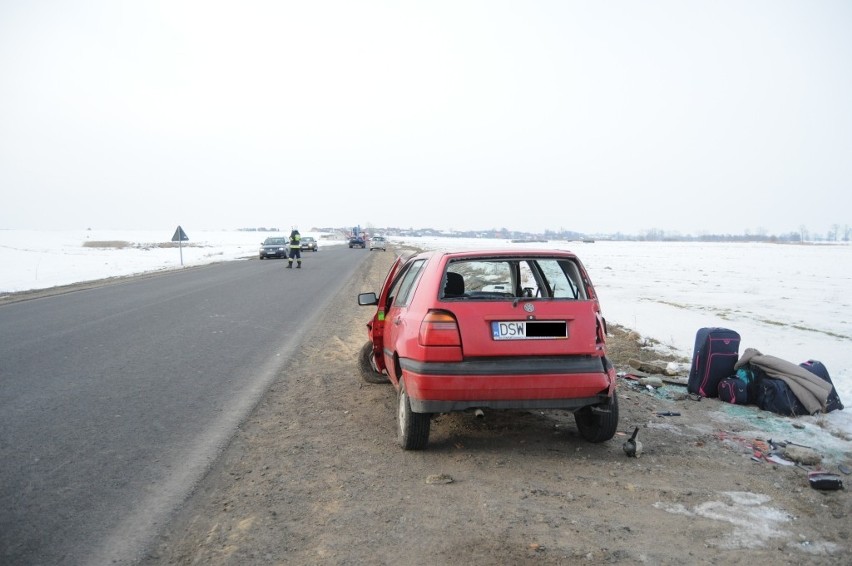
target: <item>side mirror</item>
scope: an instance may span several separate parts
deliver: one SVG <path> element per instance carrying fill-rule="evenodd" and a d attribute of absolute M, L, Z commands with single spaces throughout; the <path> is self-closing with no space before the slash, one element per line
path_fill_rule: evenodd
<path fill-rule="evenodd" d="M 374 292 L 370 292 L 368 293 L 362 293 L 358 295 L 358 302 L 359 306 L 367 306 L 378 305 L 378 298 Z"/>

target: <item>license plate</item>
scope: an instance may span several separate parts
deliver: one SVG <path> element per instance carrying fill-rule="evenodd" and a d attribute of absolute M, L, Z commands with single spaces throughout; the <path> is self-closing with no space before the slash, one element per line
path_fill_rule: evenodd
<path fill-rule="evenodd" d="M 493 340 L 518 340 L 541 339 L 564 339 L 568 337 L 567 329 L 567 325 L 565 321 L 493 321 L 491 324 Z"/>

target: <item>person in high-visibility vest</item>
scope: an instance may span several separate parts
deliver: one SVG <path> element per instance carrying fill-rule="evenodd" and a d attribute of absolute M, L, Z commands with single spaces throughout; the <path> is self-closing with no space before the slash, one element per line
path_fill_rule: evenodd
<path fill-rule="evenodd" d="M 292 268 L 294 257 L 297 261 L 297 268 L 301 268 L 301 238 L 300 234 L 297 228 L 294 227 L 291 232 L 289 240 L 290 249 L 287 268 Z"/>

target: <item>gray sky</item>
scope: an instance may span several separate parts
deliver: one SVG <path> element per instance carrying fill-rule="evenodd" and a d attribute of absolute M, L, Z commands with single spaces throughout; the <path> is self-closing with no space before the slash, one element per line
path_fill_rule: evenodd
<path fill-rule="evenodd" d="M 852 223 L 852 4 L 848 1 L 463 1 L 242 1 L 3 0 L 0 13 L 0 228 L 159 228 L 212 229 L 257 226 L 377 226 L 574 231 L 640 233 L 652 228 L 684 233 L 788 233 L 804 226 L 815 233 Z"/>

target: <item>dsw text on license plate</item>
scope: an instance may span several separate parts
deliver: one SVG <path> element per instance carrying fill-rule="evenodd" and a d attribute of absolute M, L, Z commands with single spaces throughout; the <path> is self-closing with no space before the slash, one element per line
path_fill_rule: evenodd
<path fill-rule="evenodd" d="M 514 340 L 567 338 L 567 324 L 563 321 L 491 321 L 492 337 L 495 340 Z"/>

